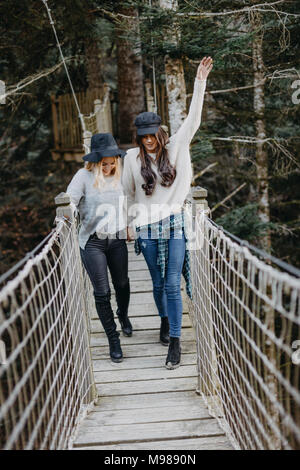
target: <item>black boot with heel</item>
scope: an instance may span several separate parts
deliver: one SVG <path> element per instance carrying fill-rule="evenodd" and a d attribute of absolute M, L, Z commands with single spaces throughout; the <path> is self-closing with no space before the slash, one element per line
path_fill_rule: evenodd
<path fill-rule="evenodd" d="M 119 337 L 119 333 L 116 328 L 116 324 L 114 320 L 114 316 L 110 301 L 110 293 L 106 295 L 95 295 L 95 302 L 98 315 L 108 339 L 110 351 L 110 357 L 113 362 L 122 362 L 123 358 L 123 354 L 121 349 Z"/>
<path fill-rule="evenodd" d="M 180 365 L 181 355 L 180 338 L 176 337 L 170 337 L 170 341 L 168 353 L 166 360 L 166 368 L 169 369 L 175 369 L 179 367 Z"/>
<path fill-rule="evenodd" d="M 132 325 L 128 317 L 128 308 L 130 296 L 130 289 L 129 278 L 126 284 L 121 287 L 116 285 L 115 287 L 116 299 L 118 307 L 116 314 L 117 314 L 121 327 L 123 334 L 128 337 L 132 336 Z"/>

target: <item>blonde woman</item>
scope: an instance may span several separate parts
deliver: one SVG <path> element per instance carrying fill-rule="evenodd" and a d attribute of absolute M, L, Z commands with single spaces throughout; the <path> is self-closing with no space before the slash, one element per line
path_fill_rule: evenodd
<path fill-rule="evenodd" d="M 132 336 L 132 326 L 128 317 L 128 309 L 130 294 L 130 288 L 128 274 L 128 252 L 126 242 L 127 235 L 124 208 L 124 197 L 121 182 L 121 158 L 127 153 L 118 147 L 111 133 L 103 133 L 92 136 L 91 145 L 91 152 L 83 157 L 86 166 L 80 169 L 74 176 L 67 189 L 67 193 L 70 195 L 72 203 L 79 212 L 81 224 L 79 239 L 81 258 L 93 285 L 95 301 L 97 312 L 108 339 L 112 361 L 119 362 L 123 361 L 123 356 L 118 333 L 110 300 L 111 294 L 108 276 L 108 267 L 110 271 L 118 307 L 117 313 L 124 336 Z"/>

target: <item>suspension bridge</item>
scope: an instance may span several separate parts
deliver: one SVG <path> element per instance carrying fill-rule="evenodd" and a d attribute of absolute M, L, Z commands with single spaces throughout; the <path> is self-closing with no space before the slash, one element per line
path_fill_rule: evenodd
<path fill-rule="evenodd" d="M 184 295 L 183 334 L 182 339 L 183 357 L 182 366 L 174 371 L 168 371 L 163 367 L 167 349 L 158 342 L 159 320 L 153 301 L 150 278 L 143 258 L 137 258 L 129 242 L 129 263 L 132 294 L 129 311 L 135 332 L 131 338 L 122 338 L 124 361 L 120 364 L 110 363 L 107 343 L 96 314 L 91 283 L 81 264 L 77 234 L 79 224 L 73 213 L 68 195 L 63 193 L 56 197 L 57 209 L 56 226 L 35 251 L 0 279 L 3 287 L 0 292 L 1 383 L 0 408 L 2 449 L 285 449 L 298 449 L 300 441 L 299 345 L 300 329 L 300 288 L 299 271 L 259 252 L 237 240 L 208 218 L 205 189 L 193 188 L 184 208 L 193 220 L 196 245 L 192 251 L 193 301 Z"/>
<path fill-rule="evenodd" d="M 122 337 L 124 360 L 121 364 L 111 364 L 105 336 L 96 314 L 91 283 L 82 266 L 77 238 L 80 222 L 74 215 L 68 194 L 57 195 L 55 227 L 37 247 L 0 279 L 0 439 L 2 449 L 242 449 L 300 449 L 300 353 L 300 274 L 298 270 L 238 239 L 211 220 L 206 200 L 207 192 L 204 188 L 192 188 L 184 206 L 192 224 L 195 241 L 191 254 L 191 266 L 193 283 L 193 301 L 186 297 L 183 289 L 184 304 L 182 346 L 182 367 L 170 372 L 163 367 L 167 349 L 158 342 L 159 320 L 153 300 L 150 277 L 142 256 L 136 257 L 129 242 L 129 274 L 132 292 L 129 312 L 135 332 L 131 338 Z M 111 120 L 107 88 L 100 100 L 96 98 L 94 111 L 87 116 L 81 114 L 78 97 L 71 86 L 83 133 L 83 149 L 88 152 L 91 133 L 110 130 Z M 47 9 L 63 61 L 63 56 L 49 8 Z"/>

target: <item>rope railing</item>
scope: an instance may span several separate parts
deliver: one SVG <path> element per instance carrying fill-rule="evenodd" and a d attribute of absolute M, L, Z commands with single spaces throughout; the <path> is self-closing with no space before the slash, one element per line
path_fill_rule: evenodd
<path fill-rule="evenodd" d="M 62 216 L 57 216 L 57 225 L 39 253 L 27 260 L 22 268 L 13 279 L 9 280 L 0 292 L 0 378 L 1 382 L 0 397 L 0 447 L 4 449 L 64 449 L 70 447 L 76 427 L 80 420 L 92 406 L 95 398 L 95 390 L 89 344 L 89 334 L 88 299 L 90 287 L 82 268 L 77 240 L 76 221 L 69 222 Z"/>
<path fill-rule="evenodd" d="M 241 449 L 300 449 L 300 355 L 296 348 L 300 346 L 300 280 L 296 277 L 281 271 L 261 260 L 250 251 L 249 247 L 236 243 L 208 218 L 208 212 L 199 207 L 194 218 L 195 248 L 191 250 L 192 273 L 194 290 L 192 301 L 188 299 L 189 309 L 196 334 L 197 347 L 198 391 L 204 399 L 212 415 L 216 417 L 236 448 Z M 188 204 L 186 210 L 191 211 L 192 206 Z"/>

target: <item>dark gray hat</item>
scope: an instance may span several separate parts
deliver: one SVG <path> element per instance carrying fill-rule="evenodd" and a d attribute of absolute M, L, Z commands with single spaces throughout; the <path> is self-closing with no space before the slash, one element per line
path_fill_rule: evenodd
<path fill-rule="evenodd" d="M 97 163 L 104 157 L 110 157 L 118 155 L 121 157 L 125 156 L 126 152 L 118 147 L 116 142 L 112 134 L 108 133 L 99 133 L 92 136 L 91 141 L 91 152 L 83 157 L 84 162 L 85 161 Z"/>
<path fill-rule="evenodd" d="M 137 135 L 154 134 L 157 132 L 161 124 L 161 118 L 158 114 L 151 112 L 144 112 L 139 114 L 136 118 L 134 123 L 137 128 Z"/>

